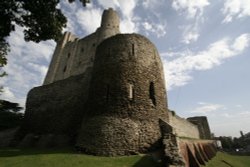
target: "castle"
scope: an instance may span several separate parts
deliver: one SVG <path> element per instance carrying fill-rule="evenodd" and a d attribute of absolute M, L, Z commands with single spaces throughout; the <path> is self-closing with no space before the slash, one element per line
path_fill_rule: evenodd
<path fill-rule="evenodd" d="M 101 25 L 95 32 L 86 37 L 80 39 L 68 32 L 65 33 L 62 39 L 58 42 L 55 50 L 43 85 L 39 87 L 34 88 L 29 92 L 26 105 L 25 119 L 20 131 L 21 140 L 20 145 L 25 146 L 58 146 L 71 145 L 76 147 L 86 153 L 97 155 L 113 156 L 122 155 L 127 155 L 151 152 L 160 149 L 164 147 L 165 155 L 172 164 L 176 163 L 180 165 L 184 161 L 186 165 L 189 158 L 185 156 L 186 146 L 189 141 L 179 142 L 178 137 L 183 137 L 201 139 L 210 139 L 210 132 L 208 123 L 205 117 L 196 117 L 185 119 L 179 117 L 168 110 L 167 98 L 162 63 L 157 50 L 153 43 L 143 36 L 138 34 L 120 34 L 119 27 L 119 16 L 112 8 L 104 11 L 102 18 Z M 191 143 L 190 149 L 195 151 L 196 145 L 198 150 L 202 150 L 201 142 L 195 143 Z M 204 150 L 214 153 L 213 147 L 210 147 L 211 142 L 207 142 L 204 146 Z"/>

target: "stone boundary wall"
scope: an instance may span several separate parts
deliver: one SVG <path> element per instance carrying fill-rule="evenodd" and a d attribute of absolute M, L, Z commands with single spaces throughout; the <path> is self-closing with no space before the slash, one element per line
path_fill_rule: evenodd
<path fill-rule="evenodd" d="M 183 137 L 194 138 L 199 139 L 199 131 L 197 126 L 191 123 L 185 119 L 180 117 L 172 112 L 169 112 L 169 121 L 170 125 L 174 127 L 174 131 L 176 134 L 176 136 Z"/>
<path fill-rule="evenodd" d="M 216 147 L 215 142 L 214 140 L 196 140 L 182 139 L 178 139 L 178 143 L 179 151 L 185 162 L 185 167 L 200 167 L 203 165 L 205 166 L 209 160 L 210 160 L 216 155 L 217 151 Z"/>

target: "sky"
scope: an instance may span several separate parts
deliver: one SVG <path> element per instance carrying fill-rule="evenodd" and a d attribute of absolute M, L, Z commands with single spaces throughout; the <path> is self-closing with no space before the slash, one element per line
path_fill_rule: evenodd
<path fill-rule="evenodd" d="M 169 108 L 174 111 L 180 116 L 185 118 L 193 116 L 207 116 L 210 124 L 211 131 L 217 136 L 240 136 L 240 129 L 244 133 L 250 132 L 250 88 L 249 90 L 250 81 L 250 0 L 147 0 L 94 0 L 84 8 L 77 2 L 70 4 L 65 0 L 62 0 L 58 6 L 62 11 L 68 20 L 67 26 L 63 31 L 69 31 L 81 38 L 93 32 L 100 26 L 101 16 L 103 10 L 111 7 L 117 11 L 121 20 L 120 28 L 122 33 L 138 33 L 143 35 L 150 39 L 156 46 L 163 62 L 164 68 L 167 91 Z M 24 107 L 28 90 L 34 87 L 41 85 L 47 72 L 48 68 L 56 43 L 51 40 L 38 43 L 23 41 L 23 28 L 16 26 L 16 31 L 12 32 L 8 40 L 11 47 L 11 51 L 8 56 L 8 65 L 3 69 L 8 73 L 7 77 L 1 78 L 0 85 L 4 85 L 4 91 L 0 98 L 20 103 Z"/>

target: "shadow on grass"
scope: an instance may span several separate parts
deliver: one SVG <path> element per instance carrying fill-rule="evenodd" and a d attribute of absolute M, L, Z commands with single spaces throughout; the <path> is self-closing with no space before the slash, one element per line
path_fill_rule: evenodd
<path fill-rule="evenodd" d="M 234 167 L 234 166 L 224 160 L 221 160 L 221 161 L 230 167 Z"/>
<path fill-rule="evenodd" d="M 153 158 L 152 156 L 146 155 L 144 156 L 132 166 L 135 167 L 162 167 L 162 164 L 160 162 L 156 162 Z"/>
<path fill-rule="evenodd" d="M 72 148 L 58 149 L 36 149 L 38 148 L 34 149 L 35 148 L 31 149 L 25 148 L 26 149 L 18 148 L 1 148 L 0 151 L 0 157 L 10 157 L 26 155 L 31 155 L 48 154 L 59 154 L 57 153 L 66 154 L 77 154 Z"/>

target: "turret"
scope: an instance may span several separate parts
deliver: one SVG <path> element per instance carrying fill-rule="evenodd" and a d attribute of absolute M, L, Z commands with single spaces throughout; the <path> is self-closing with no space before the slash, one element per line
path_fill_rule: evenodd
<path fill-rule="evenodd" d="M 119 17 L 116 11 L 115 12 L 112 8 L 108 8 L 110 9 L 104 10 L 102 17 L 101 25 L 100 28 L 98 28 L 97 32 L 99 32 L 99 37 L 98 41 L 100 42 L 107 38 L 120 33 L 119 27 L 120 21 Z"/>

